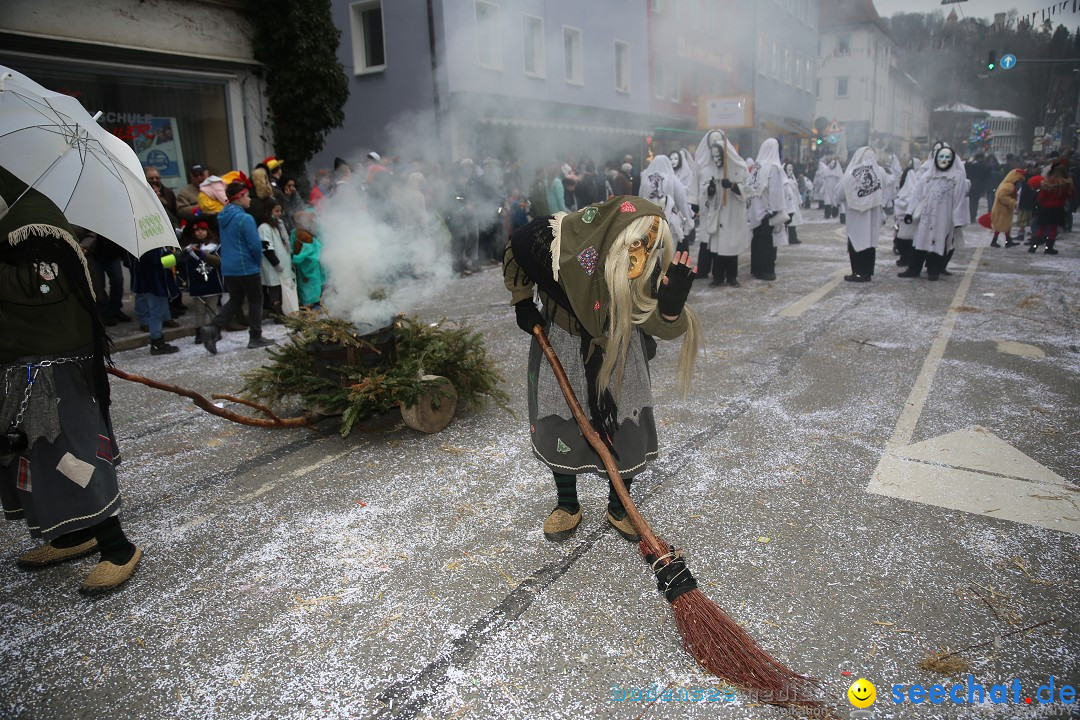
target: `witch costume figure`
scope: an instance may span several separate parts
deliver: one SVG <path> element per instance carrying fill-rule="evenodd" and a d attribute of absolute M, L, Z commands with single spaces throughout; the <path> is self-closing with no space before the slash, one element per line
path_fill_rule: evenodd
<path fill-rule="evenodd" d="M 738 288 L 738 255 L 750 249 L 750 232 L 747 222 L 747 207 L 744 193 L 750 177 L 747 165 L 721 130 L 713 130 L 704 135 L 695 152 L 695 158 L 698 168 L 698 177 L 690 203 L 697 204 L 699 214 L 698 237 L 701 242 L 708 244 L 713 279 L 710 286 L 726 284 Z M 699 265 L 699 272 L 707 275 L 707 270 Z"/>
<path fill-rule="evenodd" d="M 843 279 L 850 282 L 870 282 L 874 273 L 877 240 L 884 222 L 884 206 L 886 194 L 886 172 L 878 165 L 874 151 L 865 145 L 856 151 L 843 176 L 842 185 L 848 211 L 847 234 L 847 246 L 852 272 Z"/>
<path fill-rule="evenodd" d="M 110 392 L 105 368 L 109 362 L 109 341 L 98 316 L 86 262 L 69 224 L 57 206 L 0 166 L 0 365 L 4 387 L 0 414 L 0 497 L 7 520 L 25 519 L 32 537 L 44 540 L 45 544 L 20 556 L 16 562 L 22 568 L 39 568 L 100 552 L 100 560 L 84 580 L 81 590 L 90 595 L 112 590 L 130 578 L 143 553 L 124 536 L 118 516 L 121 504 L 115 467 L 121 461 L 109 414 Z"/>
<path fill-rule="evenodd" d="M 908 268 L 897 276 L 907 278 L 918 278 L 925 262 L 928 280 L 936 281 L 945 269 L 946 259 L 953 249 L 955 228 L 967 222 L 969 210 L 966 204 L 966 193 L 967 181 L 963 169 L 957 165 L 955 151 L 943 143 L 927 162 L 932 163 L 915 186 L 909 209 L 904 218 L 905 222 L 917 218 L 919 223 L 913 239 L 913 252 Z"/>
<path fill-rule="evenodd" d="M 544 523 L 544 537 L 556 541 L 571 537 L 583 517 L 577 495 L 577 475 L 587 472 L 607 476 L 601 459 L 582 434 L 567 405 L 558 382 L 533 334 L 534 325 L 544 327 L 551 345 L 561 360 L 576 396 L 588 399 L 585 408 L 592 424 L 615 458 L 617 469 L 627 484 L 659 455 L 648 364 L 655 351 L 653 336 L 668 340 L 684 337 L 677 371 L 677 388 L 686 395 L 698 347 L 698 317 L 685 303 L 694 277 L 688 252 L 674 253 L 674 243 L 662 208 L 639 197 L 617 196 L 578 211 L 536 219 L 511 235 L 504 257 L 504 283 L 511 294 L 519 327 L 532 337 L 528 366 L 528 402 L 531 444 L 535 455 L 553 471 L 558 503 Z M 610 482 L 606 519 L 625 539 L 637 542 L 638 537 Z"/>

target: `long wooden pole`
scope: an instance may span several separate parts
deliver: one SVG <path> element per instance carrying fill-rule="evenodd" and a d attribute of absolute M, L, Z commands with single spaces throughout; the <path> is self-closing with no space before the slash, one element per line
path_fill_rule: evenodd
<path fill-rule="evenodd" d="M 559 359 L 550 344 L 541 325 L 534 325 L 533 332 L 551 367 L 574 417 L 585 438 L 600 457 L 610 480 L 632 523 L 638 533 L 658 557 L 666 555 L 670 550 L 659 542 L 648 523 L 637 509 L 631 498 L 610 451 L 591 424 L 577 399 Z"/>
<path fill-rule="evenodd" d="M 310 426 L 320 419 L 319 415 L 311 413 L 292 418 L 280 418 L 267 407 L 257 403 L 231 396 L 215 394 L 214 398 L 225 399 L 249 406 L 267 415 L 268 419 L 256 418 L 236 413 L 220 408 L 200 394 L 184 388 L 123 371 L 113 367 L 108 367 L 107 372 L 119 378 L 176 394 L 191 399 L 195 405 L 209 413 L 240 424 L 259 427 L 285 428 Z"/>

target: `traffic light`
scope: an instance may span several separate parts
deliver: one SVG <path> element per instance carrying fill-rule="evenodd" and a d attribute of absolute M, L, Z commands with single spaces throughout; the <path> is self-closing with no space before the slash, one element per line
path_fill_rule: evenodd
<path fill-rule="evenodd" d="M 994 50 L 990 50 L 987 57 L 987 70 L 991 71 L 995 70 L 996 66 L 996 53 Z"/>

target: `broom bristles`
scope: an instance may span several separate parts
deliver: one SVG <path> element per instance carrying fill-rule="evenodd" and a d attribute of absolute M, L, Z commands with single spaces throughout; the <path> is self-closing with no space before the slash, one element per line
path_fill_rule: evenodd
<path fill-rule="evenodd" d="M 672 603 L 677 626 L 683 639 L 683 647 L 704 669 L 740 688 L 752 692 L 758 702 L 788 707 L 818 708 L 823 706 L 823 695 L 819 680 L 792 671 L 770 655 L 738 624 L 717 605 L 697 588 L 678 596 Z M 642 542 L 642 554 L 646 555 L 649 548 Z"/>

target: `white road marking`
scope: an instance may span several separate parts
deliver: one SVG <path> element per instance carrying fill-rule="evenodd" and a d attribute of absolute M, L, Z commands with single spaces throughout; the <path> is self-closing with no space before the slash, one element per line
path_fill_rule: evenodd
<path fill-rule="evenodd" d="M 283 476 L 265 483 L 254 490 L 236 497 L 237 501 L 245 502 L 253 500 L 269 492 L 287 481 L 297 479 L 311 472 L 351 454 L 356 449 L 350 449 L 333 455 L 327 456 L 312 464 L 295 469 Z M 192 518 L 177 528 L 177 533 L 182 533 L 204 524 L 220 513 L 212 512 Z"/>
<path fill-rule="evenodd" d="M 977 248 L 968 266 L 879 463 L 867 487 L 868 492 L 1072 533 L 1080 535 L 1080 490 L 1069 486 L 1062 477 L 1022 453 L 984 428 L 976 427 L 950 433 L 912 445 L 911 440 L 962 305 L 968 292 L 983 249 Z"/>
<path fill-rule="evenodd" d="M 997 352 L 1016 355 L 1024 357 L 1039 358 L 1045 357 L 1045 352 L 1038 347 L 1033 345 L 1006 340 L 995 339 Z"/>
<path fill-rule="evenodd" d="M 297 479 L 305 475 L 352 453 L 353 448 L 339 453 L 325 457 L 310 465 L 295 469 L 287 474 L 274 480 L 265 483 L 255 490 L 237 497 L 237 501 L 248 501 L 259 497 L 274 489 L 286 481 Z"/>
<path fill-rule="evenodd" d="M 968 292 L 983 249 L 978 247 L 956 292 L 937 336 L 925 360 L 889 442 L 887 450 L 895 450 L 909 445 L 929 392 L 931 384 L 942 359 L 944 351 L 953 331 L 958 313 L 957 308 L 961 307 Z"/>
<path fill-rule="evenodd" d="M 798 317 L 817 302 L 824 297 L 843 281 L 843 276 L 848 272 L 845 270 L 839 270 L 833 275 L 833 279 L 818 289 L 810 293 L 792 304 L 787 306 L 776 314 L 781 317 Z"/>

